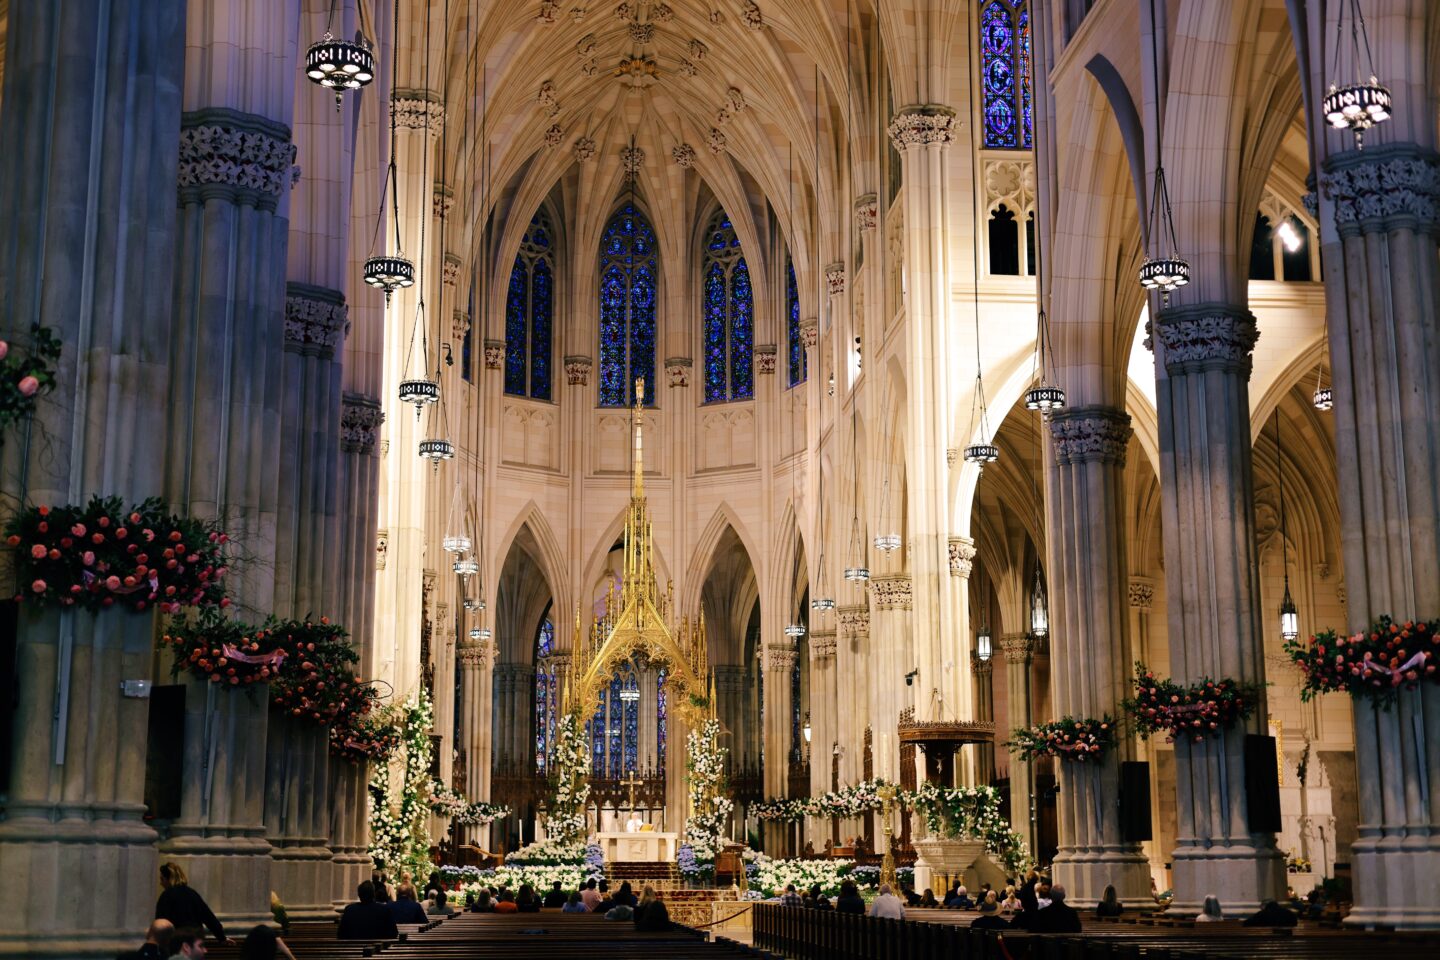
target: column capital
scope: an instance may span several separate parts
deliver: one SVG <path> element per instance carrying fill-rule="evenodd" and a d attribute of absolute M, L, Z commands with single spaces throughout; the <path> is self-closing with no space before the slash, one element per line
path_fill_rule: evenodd
<path fill-rule="evenodd" d="M 1007 663 L 1014 664 L 1025 664 L 1031 660 L 1034 649 L 1032 638 L 1027 633 L 1002 634 L 999 645 Z"/>
<path fill-rule="evenodd" d="M 344 393 L 342 400 L 341 425 L 342 450 L 371 456 L 375 450 L 379 429 L 385 418 L 379 399 L 358 393 Z M 379 569 L 383 569 L 383 552 Z"/>
<path fill-rule="evenodd" d="M 812 349 L 818 345 L 818 331 L 819 323 L 818 318 L 810 317 L 800 320 L 800 333 L 802 345 L 807 349 Z"/>
<path fill-rule="evenodd" d="M 1127 596 L 1129 605 L 1146 611 L 1151 608 L 1154 596 L 1154 582 L 1148 578 L 1142 577 L 1131 577 L 1128 586 Z"/>
<path fill-rule="evenodd" d="M 485 368 L 489 370 L 499 370 L 502 366 L 506 348 L 506 343 L 503 339 L 487 338 L 483 342 L 483 354 Z"/>
<path fill-rule="evenodd" d="M 1433 233 L 1440 230 L 1440 155 L 1410 143 L 1393 143 L 1332 154 L 1323 161 L 1319 189 L 1333 205 L 1335 226 L 1342 237 L 1404 228 Z"/>
<path fill-rule="evenodd" d="M 828 295 L 832 297 L 841 296 L 845 293 L 846 285 L 846 266 L 844 262 L 833 262 L 825 266 L 825 273 Z"/>
<path fill-rule="evenodd" d="M 762 375 L 771 375 L 776 372 L 778 351 L 776 344 L 759 344 L 754 347 L 753 354 L 755 373 Z"/>
<path fill-rule="evenodd" d="M 692 359 L 688 357 L 674 357 L 665 359 L 665 369 L 668 385 L 672 387 L 688 387 L 693 363 Z"/>
<path fill-rule="evenodd" d="M 852 638 L 868 638 L 870 623 L 870 612 L 868 606 L 862 605 L 842 605 L 837 608 L 837 618 L 840 630 Z"/>
<path fill-rule="evenodd" d="M 593 362 L 591 357 L 582 355 L 571 355 L 563 357 L 563 363 L 567 378 L 567 383 L 572 386 L 587 386 Z M 486 341 L 487 365 L 489 361 L 489 356 L 490 341 Z"/>
<path fill-rule="evenodd" d="M 452 312 L 452 336 L 455 341 L 462 341 L 471 328 L 471 318 L 467 313 L 457 308 Z"/>
<path fill-rule="evenodd" d="M 445 286 L 455 287 L 462 267 L 462 261 L 458 255 L 447 252 L 444 256 L 442 263 L 442 281 Z"/>
<path fill-rule="evenodd" d="M 1254 315 L 1246 309 L 1218 303 L 1183 305 L 1162 310 L 1150 325 L 1151 345 L 1157 340 L 1163 349 L 1164 368 L 1171 374 L 1183 374 L 1213 369 L 1242 373 L 1248 378 L 1251 368 L 1251 354 L 1259 335 Z"/>
<path fill-rule="evenodd" d="M 397 129 L 428 131 L 431 138 L 438 137 L 444 122 L 445 114 L 444 104 L 438 94 L 432 91 L 411 89 L 397 89 L 391 99 L 391 107 Z"/>
<path fill-rule="evenodd" d="M 993 661 L 980 659 L 978 655 L 972 651 L 971 656 L 971 664 L 972 674 L 976 677 L 987 677 L 993 675 Z"/>
<path fill-rule="evenodd" d="M 545 658 L 548 666 L 553 670 L 566 670 L 571 666 L 572 660 L 571 655 L 561 653 L 559 654 L 552 654 Z"/>
<path fill-rule="evenodd" d="M 854 207 L 857 228 L 861 231 L 873 230 L 878 224 L 878 199 L 876 194 L 872 193 L 862 194 L 855 202 Z"/>
<path fill-rule="evenodd" d="M 789 671 L 793 669 L 797 661 L 798 655 L 793 646 L 788 643 L 778 644 L 771 643 L 764 646 L 763 651 L 763 668 L 766 672 L 775 671 Z"/>
<path fill-rule="evenodd" d="M 913 597 L 911 577 L 907 574 L 898 574 L 871 578 L 869 588 L 877 610 L 906 610 L 911 609 Z"/>
<path fill-rule="evenodd" d="M 951 536 L 947 543 L 950 575 L 964 579 L 968 579 L 973 569 L 973 564 L 976 553 L 976 546 L 973 538 L 961 536 Z"/>
<path fill-rule="evenodd" d="M 274 212 L 284 189 L 294 183 L 298 169 L 295 165 L 296 149 L 287 126 L 260 116 L 223 108 L 209 108 L 182 114 L 177 177 L 181 203 L 201 203 L 213 197 L 220 197 L 234 203 Z"/>
<path fill-rule="evenodd" d="M 1131 434 L 1131 418 L 1119 409 L 1098 405 L 1090 405 L 1064 409 L 1051 415 L 1050 428 L 1054 442 L 1056 461 L 1062 465 L 1073 463 L 1096 462 L 1124 465 L 1127 445 Z"/>
<path fill-rule="evenodd" d="M 343 339 L 349 328 L 348 313 L 344 295 L 341 291 L 291 281 L 286 286 L 285 313 L 285 348 L 288 352 L 318 355 L 326 358 L 333 356 L 335 346 Z"/>
<path fill-rule="evenodd" d="M 816 629 L 810 631 L 809 642 L 809 648 L 812 661 L 827 660 L 836 657 L 837 643 L 836 629 Z"/>
<path fill-rule="evenodd" d="M 935 144 L 943 146 L 953 142 L 956 119 L 956 111 L 946 106 L 935 104 L 907 105 L 893 118 L 887 130 L 896 150 L 902 152 L 911 147 Z"/>
<path fill-rule="evenodd" d="M 458 662 L 463 666 L 475 668 L 483 668 L 493 663 L 495 650 L 493 643 L 481 641 L 483 642 L 464 642 L 457 649 L 456 657 Z"/>

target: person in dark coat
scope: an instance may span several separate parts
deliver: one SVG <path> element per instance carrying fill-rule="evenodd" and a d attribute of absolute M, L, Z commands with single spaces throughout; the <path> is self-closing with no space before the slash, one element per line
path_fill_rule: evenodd
<path fill-rule="evenodd" d="M 397 899 L 387 905 L 396 924 L 424 924 L 428 922 L 424 907 L 417 901 L 415 888 L 409 884 L 402 884 L 397 891 Z"/>
<path fill-rule="evenodd" d="M 1101 900 L 1096 907 L 1096 917 L 1102 919 L 1120 917 L 1123 913 L 1123 906 L 1119 900 L 1114 885 L 1107 885 Z"/>
<path fill-rule="evenodd" d="M 1010 923 L 995 913 L 981 913 L 970 925 L 974 929 L 997 929 L 1002 930 L 1010 928 Z"/>
<path fill-rule="evenodd" d="M 376 902 L 375 887 L 371 881 L 363 881 L 357 889 L 358 902 L 347 905 L 341 915 L 337 937 L 342 940 L 392 940 L 398 938 L 398 930 L 388 904 Z"/>
<path fill-rule="evenodd" d="M 1051 887 L 1049 894 L 1051 901 L 1050 905 L 1038 911 L 1029 929 L 1034 933 L 1081 933 L 1082 925 L 1078 913 L 1065 902 L 1066 892 L 1062 885 L 1056 884 Z"/>
<path fill-rule="evenodd" d="M 856 886 L 852 881 L 847 880 L 842 883 L 838 896 L 835 901 L 835 910 L 839 913 L 848 913 L 860 915 L 864 915 L 866 911 L 866 905 Z"/>
<path fill-rule="evenodd" d="M 634 922 L 636 931 L 663 932 L 670 930 L 671 924 L 666 905 L 653 888 L 647 885 L 643 891 L 643 895 L 634 911 Z"/>
<path fill-rule="evenodd" d="M 552 888 L 546 895 L 543 902 L 543 906 L 548 909 L 562 908 L 566 905 L 567 897 L 566 892 L 562 890 L 562 886 L 560 881 L 554 881 Z"/>
<path fill-rule="evenodd" d="M 1243 921 L 1243 926 L 1250 927 L 1295 927 L 1298 921 L 1295 913 L 1280 905 L 1274 899 L 1264 901 L 1259 911 Z"/>
<path fill-rule="evenodd" d="M 176 930 L 203 927 L 209 930 L 217 941 L 228 943 L 223 926 L 200 894 L 188 885 L 188 879 L 183 869 L 175 862 L 167 862 L 161 865 L 159 872 L 162 891 L 156 903 L 155 918 L 168 920 Z"/>
<path fill-rule="evenodd" d="M 624 881 L 619 888 L 614 896 L 613 900 L 616 905 L 626 905 L 631 907 L 632 909 L 638 905 L 638 900 L 633 892 L 631 885 L 628 881 Z"/>

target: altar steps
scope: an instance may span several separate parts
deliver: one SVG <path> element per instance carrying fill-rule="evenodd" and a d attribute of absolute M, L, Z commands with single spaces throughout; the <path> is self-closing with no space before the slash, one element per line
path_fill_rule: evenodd
<path fill-rule="evenodd" d="M 657 882 L 670 886 L 678 883 L 679 875 L 675 863 L 668 861 L 651 862 L 647 861 L 613 861 L 606 864 L 606 874 L 613 890 L 620 883 L 628 880 L 632 887 L 644 882 Z"/>

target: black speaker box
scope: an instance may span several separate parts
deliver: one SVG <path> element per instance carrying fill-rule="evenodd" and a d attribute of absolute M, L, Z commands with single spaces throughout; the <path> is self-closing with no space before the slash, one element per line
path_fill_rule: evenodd
<path fill-rule="evenodd" d="M 1253 833 L 1278 833 L 1282 829 L 1276 742 L 1273 737 L 1248 733 L 1244 741 L 1244 762 L 1248 828 Z"/>
<path fill-rule="evenodd" d="M 1138 842 L 1152 839 L 1149 763 L 1141 761 L 1123 761 L 1120 768 L 1120 790 L 1119 811 L 1122 839 L 1126 842 Z"/>

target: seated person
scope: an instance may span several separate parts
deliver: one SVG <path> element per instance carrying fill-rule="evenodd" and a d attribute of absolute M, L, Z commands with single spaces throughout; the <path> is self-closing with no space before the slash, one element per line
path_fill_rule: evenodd
<path fill-rule="evenodd" d="M 629 906 L 625 904 L 617 904 L 604 914 L 604 919 L 623 921 L 632 919 L 634 915 L 634 910 Z"/>
<path fill-rule="evenodd" d="M 1078 912 L 1065 903 L 1066 891 L 1062 885 L 1054 884 L 1049 891 L 1050 904 L 1038 911 L 1029 929 L 1034 933 L 1080 933 L 1082 928 Z"/>
<path fill-rule="evenodd" d="M 647 885 L 638 906 L 633 913 L 636 931 L 664 932 L 669 930 L 671 925 L 666 905 L 653 888 Z"/>
<path fill-rule="evenodd" d="M 453 916 L 456 911 L 452 910 L 448 905 L 448 897 L 444 890 L 434 890 L 431 904 L 426 911 L 428 915 L 433 916 L 448 917 Z"/>
<path fill-rule="evenodd" d="M 500 914 L 512 914 L 518 912 L 518 904 L 516 903 L 514 894 L 507 888 L 502 887 L 493 906 L 493 912 Z"/>
<path fill-rule="evenodd" d="M 171 956 L 188 960 L 204 960 L 207 953 L 204 930 L 197 927 L 189 927 L 176 930 L 171 940 L 171 949 L 175 951 Z"/>
<path fill-rule="evenodd" d="M 982 909 L 981 913 L 970 925 L 972 929 L 1009 929 L 1011 923 L 1000 916 L 997 912 L 987 912 Z"/>
<path fill-rule="evenodd" d="M 911 885 L 907 883 L 902 883 L 900 896 L 905 902 L 907 906 L 915 907 L 920 905 L 921 897 L 916 893 Z"/>
<path fill-rule="evenodd" d="M 600 899 L 592 911 L 603 915 L 616 906 L 614 899 L 609 893 L 609 885 L 608 880 L 602 879 L 598 881 L 598 891 Z"/>
<path fill-rule="evenodd" d="M 133 960 L 165 960 L 171 955 L 169 948 L 175 929 L 170 921 L 162 919 L 153 920 L 147 930 L 145 941 L 138 950 L 124 956 Z"/>
<path fill-rule="evenodd" d="M 803 902 L 803 906 L 808 909 L 825 910 L 831 910 L 832 906 L 828 899 L 823 893 L 822 889 L 819 883 L 813 883 Z"/>
<path fill-rule="evenodd" d="M 567 902 L 567 897 L 562 888 L 561 881 L 553 881 L 552 888 L 545 896 L 543 902 L 543 907 L 549 909 L 563 908 Z"/>
<path fill-rule="evenodd" d="M 387 905 L 396 924 L 423 924 L 427 922 L 426 911 L 416 899 L 416 889 L 408 883 L 400 886 L 397 891 L 397 896 L 394 901 Z"/>
<path fill-rule="evenodd" d="M 347 905 L 342 913 L 337 934 L 339 940 L 390 940 L 398 938 L 398 929 L 387 904 L 376 902 L 375 887 L 371 881 L 363 881 L 357 889 L 358 901 Z"/>
<path fill-rule="evenodd" d="M 529 884 L 522 884 L 515 900 L 519 913 L 538 913 L 542 907 L 542 901 Z"/>
<path fill-rule="evenodd" d="M 570 893 L 568 899 L 561 909 L 563 913 L 587 913 L 588 909 L 582 900 L 579 891 Z"/>
<path fill-rule="evenodd" d="M 580 892 L 580 897 L 588 912 L 594 912 L 602 900 L 602 896 L 597 888 L 597 881 L 592 878 L 584 883 Z"/>
<path fill-rule="evenodd" d="M 918 905 L 918 906 L 928 908 L 936 908 L 940 906 L 940 902 L 935 897 L 932 889 L 926 887 Z"/>
<path fill-rule="evenodd" d="M 865 902 L 859 893 L 857 886 L 848 879 L 842 882 L 840 890 L 835 902 L 835 908 L 838 913 L 844 913 L 864 915 L 866 911 Z"/>
<path fill-rule="evenodd" d="M 781 905 L 789 907 L 803 907 L 803 900 L 799 895 L 794 884 L 787 884 L 783 894 L 780 899 Z"/>
<path fill-rule="evenodd" d="M 984 899 L 977 904 L 977 908 L 982 914 L 991 915 L 998 915 L 1000 911 L 997 893 L 993 889 L 985 892 Z"/>
<path fill-rule="evenodd" d="M 476 895 L 472 904 L 468 907 L 469 912 L 478 913 L 485 913 L 494 912 L 495 908 L 489 889 L 483 888 Z"/>
<path fill-rule="evenodd" d="M 1262 926 L 1273 927 L 1295 927 L 1298 921 L 1295 914 L 1272 899 L 1264 901 L 1259 911 L 1244 920 L 1242 925 L 1248 927 Z"/>
<path fill-rule="evenodd" d="M 1113 885 L 1107 885 L 1100 901 L 1097 905 L 1095 914 L 1097 918 L 1103 919 L 1120 917 L 1123 913 L 1123 907 L 1118 898 L 1117 893 Z"/>
<path fill-rule="evenodd" d="M 633 892 L 631 885 L 628 881 L 623 881 L 620 887 L 614 897 L 615 905 L 623 904 L 632 908 L 638 905 L 638 900 Z"/>

